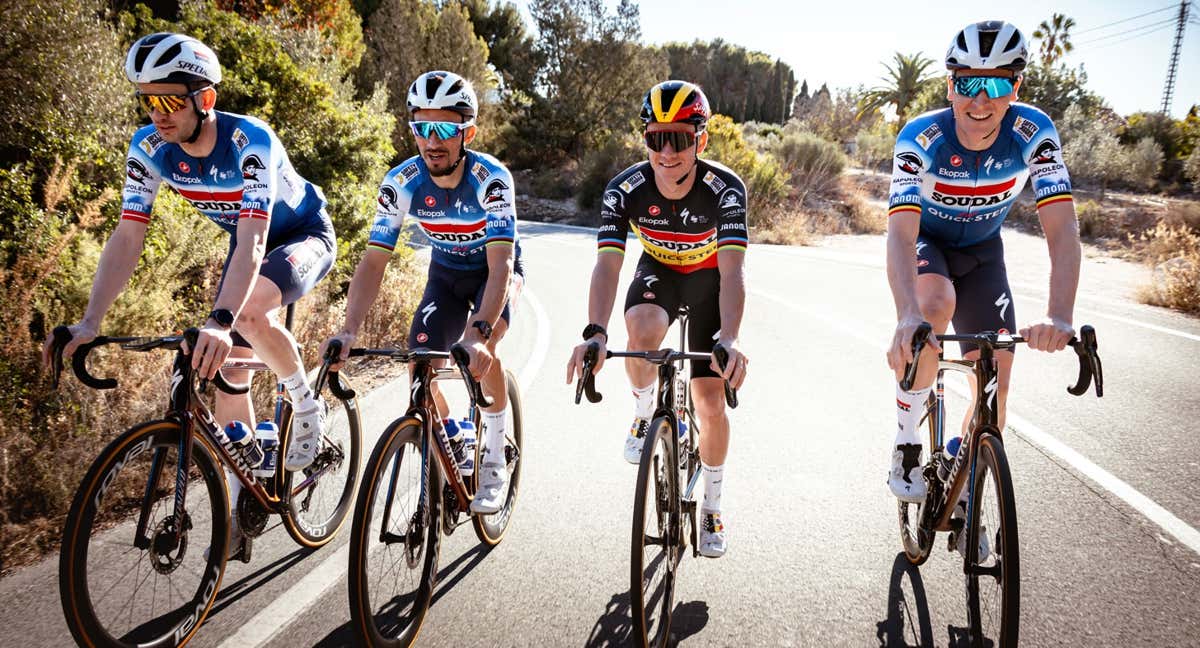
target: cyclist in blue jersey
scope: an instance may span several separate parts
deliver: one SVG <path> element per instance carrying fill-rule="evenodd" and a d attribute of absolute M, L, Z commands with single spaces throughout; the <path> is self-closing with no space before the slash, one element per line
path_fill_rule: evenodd
<path fill-rule="evenodd" d="M 947 53 L 947 97 L 952 107 L 920 115 L 906 125 L 897 137 L 889 203 L 887 258 L 888 276 L 899 319 L 887 357 L 898 378 L 912 358 L 911 339 L 922 319 L 942 334 L 951 322 L 959 333 L 1016 331 L 1016 316 L 1004 262 L 1000 226 L 1029 177 L 1051 257 L 1050 286 L 1046 315 L 1019 329 L 1033 349 L 1051 352 L 1063 349 L 1074 332 L 1072 322 L 1081 255 L 1070 182 L 1056 129 L 1047 115 L 1031 105 L 1016 102 L 1028 56 L 1025 39 L 1015 26 L 998 20 L 968 25 L 954 37 Z M 894 495 L 903 501 L 920 502 L 927 488 L 921 470 L 922 439 L 917 426 L 937 370 L 938 343 L 930 338 L 911 391 L 896 388 L 898 427 L 888 483 Z M 1000 376 L 994 390 L 1002 430 L 1014 353 L 1000 350 L 996 353 Z M 974 345 L 961 345 L 964 358 L 979 357 Z"/>
<path fill-rule="evenodd" d="M 342 341 L 344 360 L 376 296 L 406 216 L 414 218 L 433 248 L 424 295 L 413 316 L 408 339 L 409 347 L 444 351 L 460 339 L 471 355 L 470 367 L 494 403 L 482 411 L 485 452 L 479 474 L 479 485 L 470 510 L 487 515 L 501 510 L 506 496 L 508 475 L 504 453 L 507 404 L 504 371 L 495 349 L 509 328 L 510 306 L 523 280 L 517 237 L 514 182 L 507 168 L 492 156 L 466 148 L 476 135 L 477 96 L 469 82 L 452 72 L 430 71 L 417 78 L 409 89 L 407 104 L 419 154 L 387 172 L 380 186 L 376 218 L 365 251 L 349 287 L 344 328 L 333 338 Z M 440 413 L 450 412 L 435 382 L 432 386 Z"/>
<path fill-rule="evenodd" d="M 102 318 L 125 287 L 137 264 L 151 219 L 152 205 L 161 185 L 165 183 L 230 235 L 229 250 L 214 307 L 201 329 L 191 361 L 202 376 L 212 378 L 227 357 L 251 357 L 255 351 L 278 376 L 291 395 L 295 414 L 293 435 L 285 461 L 288 471 L 306 468 L 316 456 L 325 415 L 323 403 L 309 388 L 295 338 L 276 318 L 279 308 L 308 293 L 333 265 L 337 244 L 321 190 L 297 174 L 275 133 L 259 119 L 214 110 L 222 71 L 215 53 L 201 42 L 183 34 L 155 33 L 137 40 L 127 54 L 125 71 L 152 123 L 135 132 L 128 151 L 121 217 L 102 254 L 83 319 L 70 327 L 73 337 L 63 351 L 69 357 L 79 345 L 96 338 Z M 217 391 L 215 412 L 219 423 L 255 420 L 250 395 L 234 396 Z M 235 525 L 230 550 L 248 557 L 248 538 L 239 543 Z M 243 382 L 250 377 L 244 372 L 225 371 L 233 382 Z M 231 501 L 236 502 L 239 480 L 230 479 Z"/>

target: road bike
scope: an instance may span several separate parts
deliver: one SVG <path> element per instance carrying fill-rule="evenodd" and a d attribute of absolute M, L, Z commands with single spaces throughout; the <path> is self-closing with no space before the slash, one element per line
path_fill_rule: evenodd
<path fill-rule="evenodd" d="M 225 473 L 231 475 L 243 485 L 235 511 L 242 534 L 252 538 L 264 532 L 270 515 L 279 514 L 288 533 L 301 547 L 320 548 L 335 537 L 349 511 L 357 481 L 362 443 L 358 409 L 351 390 L 332 373 L 327 384 L 341 402 L 340 410 L 332 414 L 312 465 L 299 472 L 286 471 L 281 464 L 271 477 L 255 477 L 242 452 L 227 441 L 202 397 L 208 382 L 198 377 L 182 347 L 194 348 L 199 330 L 193 327 L 179 335 L 156 337 L 98 337 L 75 350 L 72 369 L 82 383 L 97 390 L 116 389 L 116 379 L 95 377 L 87 371 L 87 355 L 96 348 L 114 343 L 127 351 L 144 352 L 161 349 L 175 352 L 165 417 L 135 425 L 108 444 L 91 465 L 76 492 L 64 525 L 59 565 L 60 597 L 67 625 L 79 646 L 181 647 L 193 638 L 215 601 L 226 566 L 231 516 Z M 280 434 L 277 457 L 284 458 L 291 435 L 292 408 L 282 389 L 276 389 L 275 418 Z M 72 337 L 67 327 L 56 327 L 53 355 L 55 386 L 63 367 L 62 348 Z M 250 385 L 230 385 L 219 371 L 211 383 L 228 394 L 246 394 Z M 230 359 L 223 368 L 266 371 L 266 365 L 255 360 Z M 313 389 L 319 394 L 327 382 L 323 371 Z"/>
<path fill-rule="evenodd" d="M 657 405 L 645 437 L 635 485 L 630 560 L 631 608 L 634 641 L 639 645 L 661 647 L 669 644 L 677 569 L 689 543 L 694 557 L 698 556 L 696 499 L 694 492 L 702 474 L 699 446 L 700 430 L 695 414 L 685 365 L 687 361 L 707 362 L 715 355 L 722 370 L 729 359 L 727 350 L 718 343 L 711 354 L 662 349 L 653 351 L 608 351 L 605 358 L 638 358 L 658 366 Z M 592 343 L 583 358 L 582 379 L 577 381 L 575 403 L 579 403 L 583 394 L 592 403 L 599 403 L 603 397 L 595 389 L 592 370 L 597 361 L 598 345 Z M 680 349 L 687 348 L 687 308 L 679 312 Z M 725 382 L 725 398 L 730 409 L 738 406 L 737 393 Z"/>
<path fill-rule="evenodd" d="M 521 399 L 515 378 L 506 370 L 505 378 L 510 417 L 506 422 L 504 455 L 508 477 L 507 499 L 500 510 L 490 515 L 470 512 L 478 470 L 466 477 L 455 458 L 445 429 L 433 424 L 449 414 L 439 411 L 432 387 L 433 382 L 459 377 L 466 386 L 469 399 L 467 414 L 479 431 L 474 466 L 482 466 L 487 435 L 480 425 L 479 407 L 489 407 L 493 403 L 468 370 L 469 359 L 464 348 L 456 344 L 449 353 L 424 349 L 350 349 L 349 356 L 381 356 L 413 364 L 410 405 L 404 416 L 392 422 L 381 434 L 365 466 L 363 487 L 358 494 L 351 529 L 348 590 L 353 632 L 359 645 L 387 647 L 410 646 L 415 642 L 436 588 L 441 534 L 450 534 L 469 518 L 481 543 L 489 548 L 501 542 L 510 523 L 519 490 L 523 445 Z M 452 358 L 457 368 L 435 366 Z M 340 344 L 334 340 L 330 345 L 340 354 Z"/>
<path fill-rule="evenodd" d="M 898 502 L 901 537 L 906 557 L 917 566 L 928 560 L 937 532 L 950 532 L 949 547 L 964 546 L 963 565 L 968 613 L 968 634 L 972 645 L 984 645 L 987 641 L 1003 647 L 1017 646 L 1019 634 L 1020 570 L 1017 517 L 1013 485 L 994 401 L 999 380 L 994 351 L 1011 349 L 1027 340 L 1019 336 L 991 332 L 965 335 L 937 335 L 938 342 L 963 342 L 977 345 L 980 353 L 978 360 L 946 360 L 939 353 L 936 386 L 927 399 L 921 421 L 928 422 L 930 454 L 921 472 L 927 483 L 927 496 L 921 503 Z M 974 387 L 974 408 L 971 420 L 951 461 L 944 454 L 944 429 L 947 424 L 944 397 L 944 376 L 948 371 L 965 374 Z M 1096 397 L 1103 396 L 1103 377 L 1094 328 L 1086 325 L 1069 342 L 1079 359 L 1079 376 L 1068 392 L 1077 396 L 1085 394 L 1094 379 Z M 914 362 L 906 366 L 901 388 L 911 390 L 920 353 L 933 329 L 928 323 L 922 323 L 912 338 Z"/>

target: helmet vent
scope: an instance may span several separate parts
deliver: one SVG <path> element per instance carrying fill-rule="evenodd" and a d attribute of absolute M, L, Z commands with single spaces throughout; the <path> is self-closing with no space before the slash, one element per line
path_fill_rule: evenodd
<path fill-rule="evenodd" d="M 1021 38 L 1019 32 L 1014 31 L 1005 47 L 1004 51 L 1008 51 L 1012 50 L 1018 46 L 1020 42 Z"/>
<path fill-rule="evenodd" d="M 979 34 L 980 50 L 980 55 L 984 57 L 990 57 L 993 53 L 993 48 L 995 44 L 996 32 L 983 32 Z"/>
<path fill-rule="evenodd" d="M 436 96 L 437 90 L 443 78 L 431 75 L 426 77 L 426 85 L 425 96 L 429 98 Z"/>

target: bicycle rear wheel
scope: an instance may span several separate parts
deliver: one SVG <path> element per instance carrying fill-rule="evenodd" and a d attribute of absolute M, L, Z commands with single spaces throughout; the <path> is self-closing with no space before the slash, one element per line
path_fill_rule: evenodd
<path fill-rule="evenodd" d="M 671 440 L 676 433 L 666 417 L 653 419 L 646 436 L 636 482 L 632 530 L 631 555 L 631 614 L 633 618 L 634 641 L 637 645 L 661 647 L 668 644 L 673 609 L 676 571 L 682 550 L 681 513 L 677 459 L 672 450 Z"/>
<path fill-rule="evenodd" d="M 507 500 L 501 510 L 493 514 L 472 516 L 473 525 L 478 539 L 487 546 L 496 546 L 503 538 L 517 501 L 524 447 L 523 442 L 521 396 L 515 377 L 510 372 L 505 371 L 507 397 L 509 404 L 509 416 L 506 422 L 505 449 L 506 464 L 509 475 Z M 475 466 L 481 466 L 484 453 L 484 439 L 480 438 L 476 448 Z"/>
<path fill-rule="evenodd" d="M 363 486 L 359 491 L 352 522 L 348 587 L 352 626 L 358 645 L 391 647 L 410 646 L 415 641 L 431 601 L 436 578 L 440 537 L 438 497 L 441 488 L 438 470 L 431 468 L 432 456 L 423 456 L 423 450 L 430 450 L 424 442 L 421 423 L 417 418 L 406 417 L 393 422 L 383 433 L 366 465 Z"/>
<path fill-rule="evenodd" d="M 1016 510 L 1009 468 L 1001 439 L 990 433 L 980 434 L 974 484 L 974 499 L 966 529 L 966 582 L 969 626 L 972 637 L 977 643 L 992 642 L 1001 647 L 1016 647 L 1019 635 L 1019 554 Z"/>
<path fill-rule="evenodd" d="M 174 509 L 182 428 L 175 421 L 161 420 L 137 425 L 110 443 L 95 460 L 77 490 L 65 523 L 59 565 L 60 599 L 68 627 L 79 646 L 181 646 L 191 639 L 213 604 L 223 573 L 228 536 L 228 505 L 221 468 L 207 444 L 198 437 L 193 438 L 183 519 L 176 519 Z M 138 537 L 137 522 L 148 499 L 145 531 Z"/>
<path fill-rule="evenodd" d="M 358 406 L 355 400 L 341 401 L 341 407 L 330 411 L 316 457 L 309 467 L 297 472 L 285 471 L 280 460 L 279 493 L 290 493 L 289 505 L 282 519 L 289 534 L 299 545 L 316 548 L 325 545 L 337 534 L 351 509 L 358 480 L 363 444 Z M 289 438 L 292 415 L 291 405 L 286 403 L 282 417 L 281 440 Z M 341 379 L 350 388 L 347 378 Z"/>

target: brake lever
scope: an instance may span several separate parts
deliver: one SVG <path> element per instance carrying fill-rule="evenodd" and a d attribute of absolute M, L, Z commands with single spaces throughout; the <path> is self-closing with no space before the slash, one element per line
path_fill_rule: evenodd
<path fill-rule="evenodd" d="M 466 349 L 460 344 L 456 343 L 451 349 L 451 354 L 456 363 L 465 382 L 467 383 L 472 394 L 472 399 L 476 405 L 483 407 L 490 407 L 495 401 L 487 396 L 483 393 L 480 383 L 470 374 L 469 367 L 470 358 Z"/>
<path fill-rule="evenodd" d="M 1093 327 L 1085 324 L 1080 330 L 1079 339 L 1073 339 L 1071 343 L 1078 357 L 1080 365 L 1079 375 L 1075 385 L 1067 388 L 1068 392 L 1077 396 L 1083 395 L 1088 389 L 1091 382 L 1095 381 L 1097 397 L 1103 397 L 1103 384 L 1102 365 L 1097 351 L 1098 347 L 1096 335 Z"/>
<path fill-rule="evenodd" d="M 915 380 L 919 357 L 932 331 L 931 325 L 927 322 L 922 322 L 914 332 L 912 342 L 913 363 L 906 364 L 904 376 L 900 382 L 900 387 L 905 391 L 910 391 Z"/>
<path fill-rule="evenodd" d="M 588 401 L 593 404 L 601 402 L 603 397 L 595 388 L 595 376 L 592 370 L 596 364 L 599 346 L 594 342 L 590 342 L 584 357 L 584 363 L 582 369 L 582 377 L 577 381 L 576 385 L 575 404 L 579 404 L 581 399 L 581 395 L 586 395 Z"/>
<path fill-rule="evenodd" d="M 729 360 L 729 355 L 727 350 L 720 344 L 715 344 L 713 350 L 713 354 L 717 360 L 718 366 L 723 373 Z M 738 405 L 738 400 L 736 392 L 731 386 L 727 380 L 723 381 L 725 399 L 728 406 L 732 409 L 736 409 Z"/>

